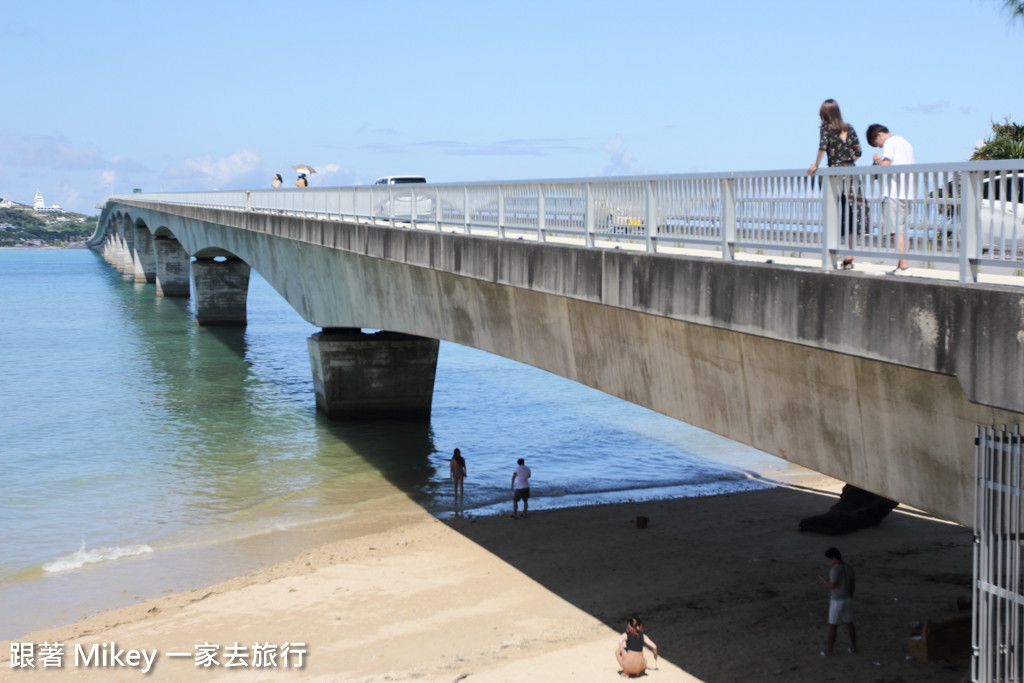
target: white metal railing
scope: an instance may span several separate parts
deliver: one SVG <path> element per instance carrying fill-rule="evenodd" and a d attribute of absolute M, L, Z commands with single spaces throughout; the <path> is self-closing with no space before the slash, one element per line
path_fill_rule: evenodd
<path fill-rule="evenodd" d="M 376 185 L 357 187 L 276 189 L 112 195 L 111 200 L 143 200 L 252 212 L 273 212 L 317 218 L 519 239 L 574 241 L 588 246 L 629 248 L 657 252 L 685 249 L 691 253 L 733 259 L 740 252 L 811 255 L 823 268 L 834 268 L 843 255 L 894 262 L 902 258 L 919 267 L 943 263 L 959 271 L 960 281 L 975 281 L 982 266 L 1024 270 L 1024 159 L 946 164 L 828 168 L 809 178 L 803 170 L 635 177 L 608 179 L 536 180 L 493 183 Z"/>
<path fill-rule="evenodd" d="M 998 433 L 993 427 L 979 426 L 976 432 L 976 508 L 974 530 L 974 556 L 972 602 L 972 681 L 988 683 L 1023 683 L 1024 679 L 1024 585 L 1022 557 L 1024 501 L 1024 453 L 1019 425 L 1012 432 L 1003 427 Z"/>

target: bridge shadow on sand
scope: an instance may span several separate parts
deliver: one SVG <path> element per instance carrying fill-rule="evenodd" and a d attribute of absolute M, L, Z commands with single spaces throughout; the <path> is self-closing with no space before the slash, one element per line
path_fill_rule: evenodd
<path fill-rule="evenodd" d="M 907 641 L 925 620 L 939 621 L 956 615 L 956 599 L 971 596 L 971 531 L 900 507 L 876 527 L 837 537 L 799 532 L 798 520 L 829 508 L 837 494 L 822 490 L 779 488 L 709 497 L 608 505 L 536 512 L 523 521 L 500 517 L 448 519 L 446 524 L 563 599 L 620 633 L 629 615 L 640 614 L 664 658 L 704 681 L 766 680 L 894 680 L 907 681 L 959 680 L 969 669 L 969 660 L 925 663 L 907 656 Z M 835 544 L 857 571 L 855 615 L 862 655 L 828 658 L 818 655 L 825 645 L 828 592 L 819 577 L 830 569 L 823 551 Z M 608 670 L 615 671 L 614 642 L 608 642 Z M 840 629 L 837 652 L 847 653 L 846 631 Z M 636 520 L 642 516 L 649 519 L 645 529 Z"/>

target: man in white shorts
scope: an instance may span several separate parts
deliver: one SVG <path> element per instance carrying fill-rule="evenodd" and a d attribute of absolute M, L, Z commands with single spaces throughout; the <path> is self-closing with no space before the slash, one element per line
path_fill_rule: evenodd
<path fill-rule="evenodd" d="M 896 237 L 898 252 L 904 253 L 907 234 L 909 202 L 915 197 L 914 174 L 889 174 L 888 180 L 883 187 L 883 208 L 886 219 L 886 227 L 890 233 Z M 882 152 L 873 155 L 873 164 L 878 165 L 903 165 L 915 163 L 913 147 L 905 138 L 890 133 L 887 127 L 880 124 L 873 124 L 867 128 L 867 139 L 870 146 L 882 148 Z M 909 274 L 909 262 L 901 258 L 891 274 L 902 275 Z"/>
<path fill-rule="evenodd" d="M 824 553 L 832 565 L 827 579 L 822 576 L 821 580 L 830 588 L 829 623 L 826 649 L 822 654 L 830 656 L 834 654 L 834 650 L 837 634 L 837 626 L 840 620 L 846 625 L 850 640 L 850 653 L 857 653 L 856 636 L 855 628 L 853 623 L 851 602 L 855 591 L 855 580 L 853 568 L 843 562 L 840 551 L 836 547 L 831 547 Z"/>

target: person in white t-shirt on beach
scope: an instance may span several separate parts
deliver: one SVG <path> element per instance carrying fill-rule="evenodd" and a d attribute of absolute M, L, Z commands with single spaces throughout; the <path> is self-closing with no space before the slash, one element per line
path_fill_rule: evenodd
<path fill-rule="evenodd" d="M 855 627 L 853 621 L 851 604 L 855 591 L 855 575 L 853 569 L 843 561 L 841 552 L 836 547 L 831 547 L 826 550 L 825 555 L 831 565 L 828 577 L 819 576 L 830 592 L 830 598 L 826 649 L 820 653 L 826 656 L 834 656 L 838 624 L 842 621 L 846 626 L 850 641 L 849 652 L 854 655 L 858 652 Z"/>
<path fill-rule="evenodd" d="M 530 468 L 527 467 L 523 458 L 519 458 L 517 462 L 518 465 L 514 471 L 512 477 L 513 507 L 512 519 L 518 519 L 518 504 L 521 499 L 523 502 L 523 518 L 527 517 L 528 502 L 530 493 L 530 484 L 529 479 L 532 474 Z"/>
<path fill-rule="evenodd" d="M 889 182 L 884 184 L 883 207 L 889 233 L 896 235 L 899 253 L 904 253 L 907 227 L 907 217 L 910 200 L 914 198 L 914 179 L 912 174 L 895 174 L 889 174 Z M 890 133 L 888 128 L 880 124 L 873 124 L 868 127 L 866 135 L 868 143 L 874 147 L 880 147 L 882 151 L 873 155 L 874 165 L 902 165 L 915 163 L 913 147 L 905 138 Z M 909 274 L 909 264 L 907 260 L 901 259 L 892 274 L 899 275 Z"/>

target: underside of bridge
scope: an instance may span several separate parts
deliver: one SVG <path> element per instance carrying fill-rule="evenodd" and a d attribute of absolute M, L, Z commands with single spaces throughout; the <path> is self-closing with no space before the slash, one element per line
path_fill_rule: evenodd
<path fill-rule="evenodd" d="M 107 208 L 106 233 L 98 248 L 129 275 L 154 271 L 158 288 L 164 268 L 164 295 L 180 295 L 181 252 L 191 257 L 196 299 L 206 324 L 244 324 L 244 285 L 251 265 L 307 320 L 324 330 L 309 341 L 318 406 L 329 414 L 362 416 L 390 408 L 428 416 L 438 339 L 468 345 L 538 367 L 954 521 L 969 525 L 973 515 L 973 442 L 976 424 L 1020 423 L 1024 407 L 1024 298 L 1011 288 L 929 282 L 593 249 L 177 206 L 172 214 L 141 203 Z M 140 228 L 153 235 L 154 266 L 136 251 L 148 248 Z M 376 339 L 357 331 L 362 328 L 392 331 Z"/>

